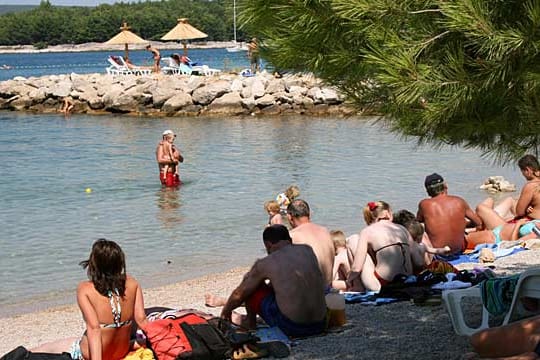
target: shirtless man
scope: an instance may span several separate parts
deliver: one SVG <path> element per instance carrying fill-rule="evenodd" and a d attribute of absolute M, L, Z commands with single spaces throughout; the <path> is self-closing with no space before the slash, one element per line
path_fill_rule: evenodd
<path fill-rule="evenodd" d="M 492 198 L 488 198 L 477 206 L 476 211 L 485 224 L 487 229 L 491 230 L 498 225 L 500 219 L 508 219 L 507 215 L 511 215 L 510 222 L 514 222 L 518 219 L 525 218 L 529 220 L 536 219 L 540 219 L 540 164 L 535 156 L 528 154 L 519 159 L 518 165 L 522 174 L 527 181 L 523 188 L 517 201 L 510 197 L 505 199 L 495 206 Z M 496 214 L 492 211 L 495 210 Z"/>
<path fill-rule="evenodd" d="M 160 71 L 160 66 L 161 56 L 159 51 L 155 48 L 153 48 L 150 44 L 146 46 L 146 50 L 150 51 L 153 55 L 154 64 L 153 65 L 153 72 L 155 73 L 159 73 Z"/>
<path fill-rule="evenodd" d="M 231 294 L 221 312 L 221 317 L 228 320 L 248 326 L 253 330 L 256 325 L 256 314 L 260 315 L 269 326 L 278 326 L 286 335 L 294 337 L 304 337 L 322 333 L 326 326 L 326 307 L 324 295 L 324 283 L 314 252 L 310 246 L 292 244 L 292 240 L 286 227 L 278 224 L 267 227 L 263 233 L 263 242 L 268 254 L 265 258 L 257 260 L 236 289 Z M 240 306 L 245 302 L 247 315 L 243 316 L 232 311 Z M 268 279 L 269 285 L 265 284 Z"/>
<path fill-rule="evenodd" d="M 420 268 L 424 263 L 423 253 L 411 250 L 416 248 L 412 238 L 407 230 L 402 226 L 392 222 L 392 213 L 388 203 L 381 201 L 368 203 L 364 210 L 364 217 L 368 226 L 361 231 L 359 237 L 347 282 L 349 289 L 353 291 L 379 291 L 382 286 L 391 282 L 397 274 L 409 275 L 413 274 L 413 265 Z"/>
<path fill-rule="evenodd" d="M 447 190 L 447 185 L 439 174 L 434 173 L 426 177 L 425 182 L 425 186 L 428 194 L 431 198 L 420 201 L 417 215 L 417 219 L 425 224 L 425 230 L 434 248 L 443 248 L 448 245 L 451 249 L 451 253 L 457 253 L 466 249 L 465 229 L 467 225 L 467 219 L 472 222 L 479 230 L 483 228 L 483 223 L 480 217 L 473 211 L 465 200 L 457 196 L 448 195 Z"/>
<path fill-rule="evenodd" d="M 306 201 L 300 199 L 296 199 L 289 204 L 287 208 L 287 218 L 292 227 L 291 234 L 293 244 L 305 244 L 311 246 L 317 258 L 325 283 L 330 287 L 333 279 L 332 273 L 335 254 L 333 242 L 328 229 L 319 225 L 312 223 L 310 219 L 310 208 Z"/>
<path fill-rule="evenodd" d="M 176 170 L 180 163 L 182 163 L 184 159 L 174 144 L 176 136 L 172 130 L 165 130 L 162 135 L 162 139 L 156 149 L 156 160 L 157 160 L 160 172 L 160 180 L 162 184 L 168 187 L 181 185 L 179 176 Z M 172 150 L 172 159 L 168 154 L 164 145 L 165 142 L 169 143 Z M 163 171 L 167 169 L 166 173 Z"/>

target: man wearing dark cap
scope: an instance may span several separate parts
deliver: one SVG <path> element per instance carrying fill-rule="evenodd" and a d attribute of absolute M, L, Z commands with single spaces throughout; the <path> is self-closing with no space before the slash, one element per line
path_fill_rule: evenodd
<path fill-rule="evenodd" d="M 260 315 L 263 320 L 270 326 L 278 326 L 286 335 L 294 337 L 302 337 L 322 333 L 326 325 L 326 307 L 324 295 L 325 284 L 314 253 L 310 246 L 292 244 L 292 240 L 286 227 L 282 225 L 273 225 L 266 228 L 263 233 L 263 242 L 268 254 L 265 258 L 257 260 L 236 289 L 231 294 L 222 310 L 221 317 L 254 329 L 256 325 L 256 315 Z M 232 311 L 245 303 L 247 315 L 243 316 Z"/>
<path fill-rule="evenodd" d="M 425 178 L 425 187 L 428 194 L 431 198 L 420 201 L 416 219 L 424 223 L 426 232 L 433 247 L 440 248 L 447 246 L 451 248 L 452 253 L 458 253 L 466 249 L 466 238 L 465 231 L 468 221 L 472 222 L 479 230 L 484 226 L 479 216 L 473 211 L 465 200 L 457 196 L 448 195 L 447 190 L 447 185 L 441 175 L 434 173 Z"/>

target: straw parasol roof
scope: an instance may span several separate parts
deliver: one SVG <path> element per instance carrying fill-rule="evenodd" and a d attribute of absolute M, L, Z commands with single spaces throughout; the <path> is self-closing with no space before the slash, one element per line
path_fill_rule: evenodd
<path fill-rule="evenodd" d="M 197 39 L 202 38 L 206 38 L 208 35 L 189 24 L 186 18 L 179 18 L 177 25 L 161 38 L 163 40 L 179 40 L 183 42 L 184 48 L 184 55 L 187 55 L 187 40 Z"/>
<path fill-rule="evenodd" d="M 113 45 L 117 45 L 124 44 L 125 46 L 125 58 L 128 59 L 128 44 L 144 44 L 149 42 L 130 31 L 130 27 L 124 22 L 120 28 L 120 32 L 112 38 L 105 42 L 105 44 Z"/>

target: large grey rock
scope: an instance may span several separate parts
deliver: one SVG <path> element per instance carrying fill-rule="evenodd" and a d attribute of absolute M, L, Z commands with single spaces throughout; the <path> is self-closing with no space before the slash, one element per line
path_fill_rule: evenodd
<path fill-rule="evenodd" d="M 132 96 L 128 94 L 122 93 L 121 95 L 113 99 L 112 103 L 107 106 L 106 105 L 106 109 L 113 112 L 122 112 L 124 113 L 137 111 L 139 107 L 139 102 Z"/>
<path fill-rule="evenodd" d="M 242 98 L 238 92 L 231 92 L 224 95 L 220 97 L 215 99 L 212 103 L 207 106 L 207 112 L 211 113 L 232 114 L 240 114 L 244 112 L 244 109 L 242 105 Z"/>
<path fill-rule="evenodd" d="M 155 107 L 161 107 L 165 102 L 176 94 L 176 90 L 172 87 L 156 87 L 152 92 L 153 103 Z"/>
<path fill-rule="evenodd" d="M 286 91 L 285 86 L 283 79 L 279 79 L 274 78 L 270 79 L 266 87 L 266 93 L 269 94 L 281 93 Z"/>
<path fill-rule="evenodd" d="M 307 94 L 308 90 L 306 87 L 293 85 L 289 87 L 289 93 L 294 96 L 296 95 L 300 95 L 304 96 Z"/>
<path fill-rule="evenodd" d="M 34 104 L 40 103 L 44 101 L 46 98 L 46 91 L 45 93 L 44 89 L 33 89 L 28 93 L 28 97 L 32 100 L 31 103 Z"/>
<path fill-rule="evenodd" d="M 87 102 L 90 108 L 95 110 L 100 109 L 104 107 L 104 104 L 101 97 L 98 94 L 97 90 L 94 89 L 93 91 L 89 91 L 85 92 L 79 94 L 79 100 L 82 101 Z"/>
<path fill-rule="evenodd" d="M 115 99 L 115 98 L 119 97 L 123 93 L 123 89 L 120 85 L 116 84 L 114 85 L 107 89 L 109 90 L 103 95 L 103 102 L 106 108 L 112 105 Z M 99 92 L 98 90 L 98 94 L 99 96 Z"/>
<path fill-rule="evenodd" d="M 231 91 L 235 91 L 240 92 L 243 88 L 243 84 L 241 80 L 237 79 L 233 79 L 231 85 Z"/>
<path fill-rule="evenodd" d="M 65 97 L 69 95 L 72 89 L 72 85 L 71 81 L 67 80 L 62 80 L 57 83 L 50 88 L 50 93 L 51 91 L 52 96 L 61 98 Z"/>
<path fill-rule="evenodd" d="M 274 105 L 276 102 L 273 95 L 267 94 L 262 97 L 258 99 L 256 99 L 257 106 L 262 108 L 263 107 Z"/>
<path fill-rule="evenodd" d="M 192 100 L 190 95 L 183 92 L 176 94 L 167 100 L 162 106 L 161 110 L 166 113 L 170 113 L 175 112 L 185 107 L 193 104 Z"/>
<path fill-rule="evenodd" d="M 338 104 L 342 102 L 342 98 L 335 89 L 329 88 L 324 88 L 320 90 L 322 91 L 320 96 L 322 100 L 325 104 Z"/>
<path fill-rule="evenodd" d="M 264 82 L 259 78 L 255 78 L 251 86 L 251 91 L 252 95 L 255 99 L 263 97 L 266 94 Z"/>
<path fill-rule="evenodd" d="M 230 92 L 230 85 L 227 81 L 219 80 L 216 82 L 210 83 L 203 87 L 197 89 L 193 91 L 192 98 L 194 103 L 204 105 L 210 104 L 215 99 L 225 94 L 226 93 Z"/>
<path fill-rule="evenodd" d="M 251 112 L 256 108 L 257 104 L 256 100 L 252 97 L 250 97 L 242 100 L 242 106 L 248 110 L 250 112 Z"/>

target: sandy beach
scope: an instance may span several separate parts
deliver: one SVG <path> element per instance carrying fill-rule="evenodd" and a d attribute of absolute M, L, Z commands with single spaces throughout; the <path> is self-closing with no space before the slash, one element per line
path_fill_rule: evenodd
<path fill-rule="evenodd" d="M 349 304 L 346 309 L 348 324 L 339 332 L 302 340 L 292 349 L 290 359 L 460 359 L 463 354 L 471 350 L 467 338 L 458 336 L 454 332 L 447 314 L 442 305 L 428 306 L 417 306 L 410 302 L 405 301 L 376 307 L 357 304 Z M 42 312 L 19 315 L 0 319 L 0 354 L 4 354 L 18 345 L 23 345 L 30 348 L 41 343 L 61 338 L 77 336 L 82 333 L 84 326 L 78 308 L 74 305 L 52 308 Z M 246 269 L 237 268 L 229 271 L 158 288 L 146 289 L 144 293 L 146 306 L 166 306 L 176 308 L 194 308 L 218 314 L 220 310 L 204 307 L 204 294 L 209 292 L 226 297 L 239 282 Z M 494 264 L 497 275 L 507 275 L 521 272 L 531 267 L 540 265 L 540 250 L 528 250 L 508 257 L 497 259 Z M 471 269 L 480 264 L 460 264 L 458 269 Z"/>

